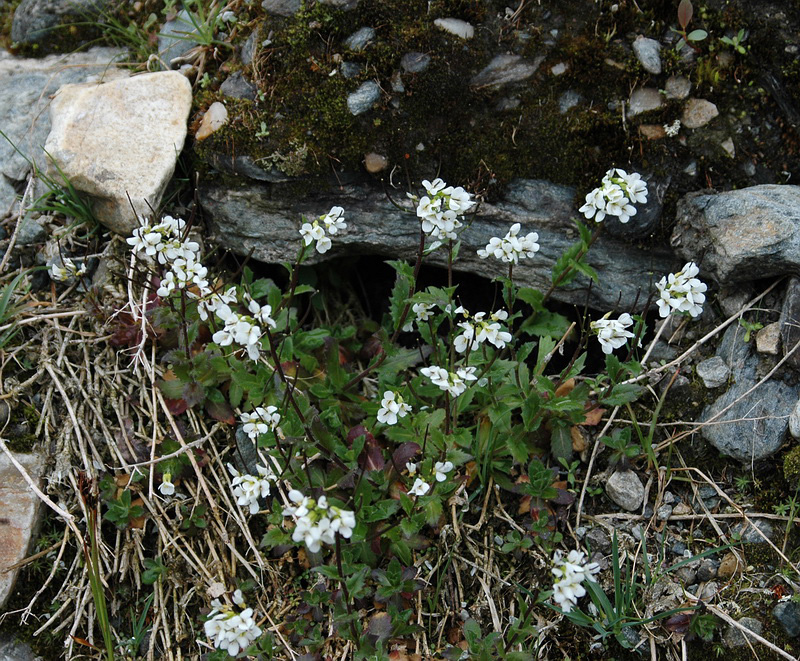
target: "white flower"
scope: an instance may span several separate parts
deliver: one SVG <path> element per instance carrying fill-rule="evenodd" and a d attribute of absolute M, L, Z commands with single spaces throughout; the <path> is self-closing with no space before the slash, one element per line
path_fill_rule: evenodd
<path fill-rule="evenodd" d="M 328 234 L 335 235 L 338 231 L 346 228 L 347 226 L 343 219 L 344 209 L 341 207 L 334 205 L 328 213 L 320 218 L 321 222 L 323 223 Z"/>
<path fill-rule="evenodd" d="M 597 222 L 602 222 L 607 215 L 617 216 L 621 223 L 627 223 L 632 215 L 636 214 L 635 203 L 646 203 L 648 191 L 646 183 L 637 172 L 629 174 L 623 170 L 613 168 L 607 172 L 602 181 L 602 185 L 586 195 L 584 204 L 579 210 L 588 220 L 593 218 Z"/>
<path fill-rule="evenodd" d="M 61 282 L 66 281 L 69 277 L 69 272 L 67 268 L 63 267 L 56 263 L 52 263 L 48 269 L 48 273 L 51 279 L 51 280 Z"/>
<path fill-rule="evenodd" d="M 610 311 L 600 320 L 591 322 L 590 327 L 597 335 L 604 353 L 609 354 L 614 350 L 624 346 L 628 339 L 634 337 L 634 333 L 626 329 L 634 324 L 633 320 L 629 313 L 624 313 L 616 320 L 609 319 Z"/>
<path fill-rule="evenodd" d="M 462 308 L 457 308 L 456 313 L 460 312 L 468 317 L 468 321 L 456 324 L 464 331 L 454 339 L 454 348 L 459 353 L 464 353 L 467 349 L 474 350 L 481 344 L 487 341 L 501 350 L 513 339 L 511 334 L 503 330 L 499 321 L 508 319 L 508 313 L 502 310 L 491 314 L 490 320 L 485 319 L 486 313 L 482 312 L 476 313 L 470 321 L 468 312 Z"/>
<path fill-rule="evenodd" d="M 252 314 L 255 320 L 262 324 L 275 328 L 277 323 L 270 317 L 272 310 L 271 305 L 266 305 L 260 306 L 258 302 L 251 299 L 248 304 L 248 309 Z"/>
<path fill-rule="evenodd" d="M 659 308 L 660 317 L 667 317 L 670 313 L 688 314 L 693 318 L 698 316 L 702 313 L 707 285 L 695 277 L 699 274 L 699 269 L 694 262 L 689 262 L 677 273 L 663 277 L 656 285 L 659 292 L 659 297 L 656 302 Z"/>
<path fill-rule="evenodd" d="M 428 194 L 418 200 L 416 212 L 421 221 L 421 227 L 423 232 L 440 241 L 457 238 L 456 231 L 463 226 L 459 218 L 475 204 L 470 195 L 462 188 L 447 187 L 441 179 L 435 179 L 432 183 L 426 180 L 421 183 Z M 416 200 L 416 196 L 409 196 Z"/>
<path fill-rule="evenodd" d="M 234 497 L 237 499 L 237 504 L 242 507 L 248 507 L 251 514 L 256 514 L 259 510 L 259 498 L 264 498 L 270 494 L 270 483 L 276 480 L 276 477 L 270 469 L 259 465 L 257 468 L 259 475 L 258 477 L 253 475 L 240 473 L 229 463 L 227 467 L 233 478 L 232 484 Z"/>
<path fill-rule="evenodd" d="M 382 423 L 390 425 L 396 424 L 399 418 L 405 417 L 411 410 L 411 408 L 398 393 L 391 391 L 385 391 L 381 403 L 381 407 L 377 413 L 377 420 Z"/>
<path fill-rule="evenodd" d="M 447 478 L 446 474 L 454 469 L 454 465 L 449 460 L 444 462 L 436 462 L 434 466 L 435 477 L 436 481 L 441 482 L 445 481 Z"/>
<path fill-rule="evenodd" d="M 565 613 L 569 613 L 577 603 L 577 599 L 585 595 L 586 591 L 582 584 L 583 580 L 594 580 L 593 576 L 601 570 L 597 563 L 585 563 L 585 553 L 576 550 L 570 551 L 565 560 L 561 551 L 555 551 L 553 559 L 554 566 L 551 570 L 556 578 L 553 588 L 553 599 L 556 603 Z"/>
<path fill-rule="evenodd" d="M 410 476 L 414 476 L 416 474 L 417 468 L 417 463 L 407 462 L 406 464 L 406 468 L 408 471 Z"/>
<path fill-rule="evenodd" d="M 431 487 L 428 483 L 417 477 L 411 489 L 408 491 L 409 495 L 424 496 L 430 491 Z"/>
<path fill-rule="evenodd" d="M 296 522 L 292 537 L 294 542 L 304 542 L 309 551 L 316 552 L 321 549 L 322 544 L 335 545 L 337 534 L 344 538 L 350 538 L 356 525 L 355 513 L 329 504 L 326 496 L 320 496 L 318 501 L 304 495 L 297 490 L 291 490 L 288 495 L 289 499 L 296 504 L 286 507 L 283 511 L 284 516 L 295 516 Z"/>
<path fill-rule="evenodd" d="M 457 397 L 465 392 L 467 385 L 466 381 L 475 381 L 477 378 L 474 373 L 477 369 L 471 366 L 458 368 L 456 373 L 449 372 L 443 368 L 435 366 L 420 369 L 420 373 L 429 378 L 433 384 L 438 386 L 442 390 L 449 392 L 452 396 Z"/>
<path fill-rule="evenodd" d="M 163 473 L 162 480 L 159 489 L 162 495 L 166 496 L 170 496 L 175 493 L 175 489 L 174 485 L 171 480 L 171 473 Z"/>
<path fill-rule="evenodd" d="M 251 440 L 256 440 L 260 434 L 264 434 L 271 430 L 274 431 L 282 419 L 275 406 L 269 406 L 265 408 L 258 407 L 251 413 L 241 413 L 240 420 L 243 424 L 243 431 L 248 435 Z"/>
<path fill-rule="evenodd" d="M 485 259 L 491 255 L 503 262 L 517 264 L 521 258 L 533 257 L 540 247 L 537 242 L 539 237 L 537 233 L 531 232 L 521 238 L 519 234 L 521 227 L 520 223 L 514 223 L 503 238 L 495 237 L 491 238 L 485 248 L 476 252 L 480 258 Z"/>
<path fill-rule="evenodd" d="M 203 624 L 206 635 L 212 642 L 215 648 L 224 650 L 231 656 L 235 657 L 248 648 L 261 636 L 261 631 L 253 617 L 254 612 L 252 608 L 245 608 L 240 612 L 236 612 L 230 605 L 222 605 L 217 599 L 211 602 L 214 609 L 209 614 L 209 619 Z M 244 606 L 244 600 L 241 591 L 237 591 L 232 599 L 239 606 Z"/>

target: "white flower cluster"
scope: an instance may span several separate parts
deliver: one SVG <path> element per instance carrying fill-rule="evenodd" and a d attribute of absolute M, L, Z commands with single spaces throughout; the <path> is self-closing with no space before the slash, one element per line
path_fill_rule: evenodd
<path fill-rule="evenodd" d="M 412 308 L 418 327 L 421 322 L 427 322 L 433 315 L 434 304 L 418 303 L 414 303 Z M 408 332 L 413 330 L 413 324 L 414 320 L 409 320 L 403 327 L 403 331 Z"/>
<path fill-rule="evenodd" d="M 251 440 L 256 440 L 261 434 L 265 434 L 269 431 L 274 431 L 280 422 L 281 416 L 277 411 L 277 407 L 273 406 L 264 407 L 257 407 L 252 413 L 242 413 L 239 418 L 243 425 L 243 430 Z"/>
<path fill-rule="evenodd" d="M 431 182 L 425 179 L 422 184 L 427 194 L 420 199 L 409 193 L 409 197 L 417 202 L 416 214 L 421 219 L 423 232 L 438 240 L 453 239 L 457 237 L 456 231 L 462 227 L 461 217 L 475 205 L 470 194 L 461 187 L 447 186 L 442 179 L 438 178 Z"/>
<path fill-rule="evenodd" d="M 235 343 L 245 348 L 251 360 L 258 360 L 260 352 L 261 338 L 264 333 L 262 326 L 276 328 L 276 322 L 271 318 L 272 309 L 270 305 L 261 305 L 256 301 L 248 297 L 247 304 L 248 314 L 243 314 L 233 311 L 227 303 L 220 302 L 215 305 L 215 313 L 224 323 L 224 327 L 213 334 L 212 341 L 221 346 L 228 346 Z"/>
<path fill-rule="evenodd" d="M 627 313 L 622 314 L 617 320 L 609 319 L 610 311 L 600 320 L 591 322 L 590 327 L 597 335 L 603 351 L 606 354 L 610 354 L 615 350 L 625 345 L 628 339 L 635 337 L 634 333 L 626 329 L 634 324 L 632 317 Z"/>
<path fill-rule="evenodd" d="M 79 277 L 87 273 L 86 263 L 81 263 L 80 268 L 75 264 L 71 258 L 63 258 L 61 266 L 54 261 L 48 268 L 48 274 L 53 281 L 63 282 L 67 280 L 71 277 Z"/>
<path fill-rule="evenodd" d="M 674 137 L 678 135 L 681 127 L 681 119 L 677 119 L 670 124 L 664 124 L 663 126 L 666 136 L 670 137 Z"/>
<path fill-rule="evenodd" d="M 167 215 L 157 224 L 153 225 L 143 216 L 139 217 L 140 227 L 135 229 L 127 241 L 135 253 L 143 252 L 148 256 L 156 258 L 160 264 L 168 264 L 180 257 L 184 258 L 195 257 L 199 250 L 199 243 L 181 240 L 186 224 L 184 220 Z"/>
<path fill-rule="evenodd" d="M 688 313 L 693 318 L 698 316 L 702 313 L 707 285 L 695 277 L 699 274 L 699 267 L 693 262 L 689 262 L 677 273 L 663 277 L 656 285 L 659 292 L 659 297 L 656 302 L 659 308 L 660 317 L 666 317 L 674 312 L 682 314 Z"/>
<path fill-rule="evenodd" d="M 292 537 L 294 542 L 304 542 L 310 552 L 316 552 L 320 550 L 322 544 L 335 545 L 336 533 L 345 538 L 350 538 L 356 525 L 355 515 L 353 511 L 347 511 L 329 504 L 325 495 L 319 497 L 318 501 L 303 495 L 299 490 L 291 490 L 287 496 L 295 505 L 286 507 L 283 511 L 283 516 L 295 516 L 296 524 Z"/>
<path fill-rule="evenodd" d="M 411 411 L 411 407 L 405 402 L 401 395 L 395 392 L 386 390 L 381 401 L 381 407 L 377 413 L 377 421 L 384 424 L 393 425 L 397 423 L 399 418 L 405 417 Z"/>
<path fill-rule="evenodd" d="M 583 580 L 594 580 L 593 576 L 600 571 L 599 563 L 585 563 L 585 553 L 574 550 L 569 552 L 565 560 L 561 551 L 556 551 L 554 555 L 552 572 L 556 578 L 553 588 L 553 599 L 565 613 L 569 613 L 577 603 L 577 599 L 585 595 L 586 591 L 582 584 Z"/>
<path fill-rule="evenodd" d="M 478 256 L 482 259 L 492 256 L 503 262 L 518 264 L 520 259 L 533 257 L 540 247 L 537 242 L 539 238 L 538 233 L 531 232 L 524 236 L 518 236 L 521 228 L 520 223 L 514 223 L 503 238 L 495 237 L 491 238 L 485 248 L 477 251 Z"/>
<path fill-rule="evenodd" d="M 627 223 L 632 215 L 636 215 L 635 203 L 646 203 L 648 193 L 647 184 L 638 173 L 627 174 L 624 170 L 613 168 L 607 172 L 602 181 L 602 185 L 586 195 L 585 203 L 579 210 L 588 219 L 594 218 L 596 222 L 602 222 L 606 216 L 615 216 L 623 223 Z"/>
<path fill-rule="evenodd" d="M 458 397 L 466 391 L 467 387 L 467 382 L 478 380 L 475 374 L 476 368 L 472 366 L 458 368 L 455 373 L 449 371 L 441 367 L 435 366 L 420 369 L 420 373 L 430 379 L 433 384 L 438 386 L 441 390 L 449 392 L 454 397 Z"/>
<path fill-rule="evenodd" d="M 230 606 L 222 603 L 216 599 L 211 602 L 213 610 L 209 614 L 209 618 L 204 625 L 206 635 L 213 643 L 216 649 L 225 649 L 229 655 L 235 657 L 248 648 L 261 636 L 261 630 L 257 625 L 253 617 L 254 613 L 253 608 L 245 608 L 238 613 Z M 244 607 L 245 603 L 241 590 L 236 590 L 233 596 L 234 603 L 240 607 Z"/>
<path fill-rule="evenodd" d="M 206 278 L 208 269 L 198 261 L 193 253 L 186 253 L 186 257 L 181 256 L 172 261 L 170 270 L 161 281 L 157 294 L 163 298 L 169 296 L 174 289 L 187 289 L 193 285 L 197 286 L 202 296 L 210 292 Z"/>
<path fill-rule="evenodd" d="M 480 344 L 487 341 L 499 349 L 505 348 L 507 342 L 511 342 L 512 336 L 508 331 L 503 331 L 499 322 L 507 320 L 508 314 L 505 310 L 500 310 L 491 314 L 489 320 L 485 319 L 487 313 L 481 312 L 477 313 L 470 319 L 467 311 L 460 307 L 454 312 L 467 316 L 467 320 L 457 324 L 463 331 L 454 341 L 454 348 L 459 353 L 465 353 L 467 349 L 474 350 L 478 348 Z"/>
<path fill-rule="evenodd" d="M 232 492 L 239 506 L 249 508 L 250 514 L 257 514 L 260 508 L 258 499 L 267 497 L 270 493 L 270 484 L 276 480 L 275 474 L 268 467 L 257 466 L 259 476 L 240 473 L 230 462 L 227 466 L 233 478 L 232 483 Z"/>
<path fill-rule="evenodd" d="M 315 247 L 318 253 L 323 254 L 331 248 L 332 244 L 330 237 L 336 234 L 347 227 L 343 217 L 344 209 L 338 206 L 333 206 L 329 212 L 310 223 L 304 223 L 299 231 L 303 239 L 305 246 L 309 246 L 312 242 L 316 242 Z"/>

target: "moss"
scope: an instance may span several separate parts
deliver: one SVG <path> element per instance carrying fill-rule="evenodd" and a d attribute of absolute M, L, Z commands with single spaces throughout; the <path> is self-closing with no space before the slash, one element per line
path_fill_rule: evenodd
<path fill-rule="evenodd" d="M 790 489 L 793 485 L 796 488 L 800 483 L 800 445 L 798 445 L 793 448 L 785 455 L 783 463 L 783 472 L 785 480 L 790 485 Z"/>

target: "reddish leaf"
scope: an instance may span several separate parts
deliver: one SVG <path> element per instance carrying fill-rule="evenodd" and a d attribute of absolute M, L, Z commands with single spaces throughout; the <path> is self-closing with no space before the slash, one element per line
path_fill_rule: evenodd
<path fill-rule="evenodd" d="M 220 402 L 214 402 L 209 399 L 205 400 L 205 410 L 212 418 L 220 422 L 232 425 L 236 424 L 235 413 L 228 403 L 224 401 Z"/>
<path fill-rule="evenodd" d="M 681 1 L 678 7 L 678 21 L 681 26 L 681 28 L 685 30 L 693 15 L 693 6 L 691 0 L 681 0 Z"/>
<path fill-rule="evenodd" d="M 404 470 L 407 463 L 416 455 L 421 451 L 420 445 L 414 442 L 407 442 L 402 444 L 396 449 L 392 455 L 392 463 L 396 470 L 400 471 Z"/>
<path fill-rule="evenodd" d="M 566 381 L 557 388 L 555 392 L 555 397 L 563 397 L 569 395 L 575 387 L 575 379 L 571 378 Z"/>
<path fill-rule="evenodd" d="M 375 334 L 373 334 L 365 341 L 359 353 L 359 357 L 363 360 L 370 360 L 383 352 L 383 347 L 380 338 Z"/>
<path fill-rule="evenodd" d="M 91 648 L 98 651 L 102 651 L 93 644 L 87 640 L 73 635 L 69 636 L 76 642 L 81 645 Z"/>
<path fill-rule="evenodd" d="M 371 617 L 368 626 L 368 633 L 379 641 L 388 639 L 391 635 L 392 629 L 393 627 L 390 614 L 386 612 L 379 612 Z"/>
<path fill-rule="evenodd" d="M 352 447 L 353 443 L 358 437 L 363 436 L 365 437 L 365 443 L 375 442 L 374 436 L 370 433 L 364 425 L 356 425 L 349 430 L 346 440 L 348 447 Z"/>
<path fill-rule="evenodd" d="M 196 382 L 192 382 L 184 385 L 181 392 L 183 401 L 184 399 L 189 407 L 193 407 L 203 402 L 206 398 L 206 390 L 202 385 Z"/>
<path fill-rule="evenodd" d="M 172 415 L 179 415 L 185 412 L 189 407 L 186 401 L 182 399 L 173 399 L 165 398 L 164 400 L 168 410 Z"/>
<path fill-rule="evenodd" d="M 664 623 L 664 627 L 668 630 L 675 633 L 684 634 L 688 632 L 690 627 L 692 615 L 691 613 L 679 613 L 667 619 Z"/>
<path fill-rule="evenodd" d="M 597 407 L 589 410 L 586 414 L 585 420 L 582 424 L 585 426 L 595 426 L 599 424 L 602 419 L 603 415 L 606 413 L 606 409 L 601 408 Z"/>

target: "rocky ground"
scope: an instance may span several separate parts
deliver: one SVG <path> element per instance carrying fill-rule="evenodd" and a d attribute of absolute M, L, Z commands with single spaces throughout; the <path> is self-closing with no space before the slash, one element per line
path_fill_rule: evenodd
<path fill-rule="evenodd" d="M 10 302 L 0 295 L 0 333 L 18 324 L 18 334 L 0 341 L 5 452 L 0 457 L 0 490 L 3 567 L 0 658 L 30 659 L 29 642 L 41 658 L 72 658 L 101 643 L 79 548 L 55 508 L 79 513 L 79 475 L 126 477 L 128 465 L 149 460 L 149 448 L 136 445 L 149 417 L 160 422 L 154 434 L 208 436 L 208 460 L 220 467 L 228 434 L 212 417 L 161 409 L 120 351 L 136 329 L 118 311 L 128 301 L 122 236 L 150 206 L 193 219 L 203 245 L 252 259 L 258 272 L 280 279 L 278 264 L 295 258 L 298 218 L 342 205 L 350 225 L 310 278 L 332 298 L 311 320 L 354 316 L 365 328 L 381 318 L 394 279 L 383 258 L 414 258 L 419 222 L 402 211 L 406 191 L 438 175 L 479 195 L 481 205 L 463 234 L 457 280 L 479 307 L 505 270 L 473 255 L 515 221 L 540 234 L 541 252 L 515 275 L 528 287 L 547 288 L 553 266 L 575 240 L 577 209 L 610 166 L 643 173 L 651 190 L 649 201 L 626 225 L 610 219 L 589 255 L 600 281 L 577 278 L 555 294 L 557 312 L 579 321 L 583 309 L 645 312 L 655 330 L 645 338 L 648 396 L 581 429 L 574 457 L 557 475 L 569 498 L 552 512 L 569 546 L 588 547 L 603 569 L 602 584 L 611 594 L 614 562 L 633 571 L 636 626 L 603 640 L 544 609 L 535 615 L 539 658 L 686 658 L 713 653 L 734 658 L 800 657 L 800 579 L 797 529 L 800 439 L 800 197 L 798 160 L 800 8 L 796 2 L 697 1 L 687 31 L 703 29 L 709 36 L 679 48 L 677 2 L 433 0 L 236 1 L 218 6 L 26 0 L 2 4 L 5 49 L 0 55 L 0 127 L 10 140 L 0 145 L 1 278 L 10 297 L 17 274 L 71 255 L 87 263 L 92 283 L 55 287 L 44 270 L 29 272 Z M 318 617 L 315 610 L 295 614 L 307 561 L 296 553 L 268 554 L 240 536 L 245 516 L 230 504 L 229 518 L 209 517 L 202 533 L 182 508 L 226 498 L 223 483 L 188 487 L 190 499 L 161 502 L 151 487 L 138 493 L 143 520 L 105 528 L 102 560 L 115 628 L 128 632 L 141 612 L 148 613 L 142 637 L 127 647 L 128 658 L 197 658 L 200 620 L 224 575 L 248 574 L 263 592 L 262 612 L 300 658 L 350 658 L 340 639 L 312 649 L 291 620 Z M 421 630 L 392 640 L 395 658 L 438 658 L 447 645 L 468 647 L 462 623 L 475 619 L 485 632 L 505 630 L 518 605 L 512 581 L 549 579 L 546 554 L 516 541 L 537 538 L 524 505 L 486 490 L 459 519 L 437 527 L 439 549 L 453 557 L 433 600 L 411 604 Z M 693 260 L 710 286 L 709 302 L 698 322 L 661 324 L 645 306 L 655 280 Z M 622 428 L 653 419 L 655 464 L 642 455 L 618 463 L 597 439 L 615 420 Z M 163 557 L 171 569 L 148 601 L 143 576 L 152 557 Z M 700 599 L 713 619 L 648 618 Z M 39 496 L 22 484 L 9 456 L 20 458 Z M 71 227 L 89 214 L 101 223 L 93 232 Z M 106 82 L 67 90 L 53 96 L 64 84 Z M 234 272 L 239 263 L 228 255 L 219 266 Z M 420 556 L 420 577 L 434 572 Z"/>

